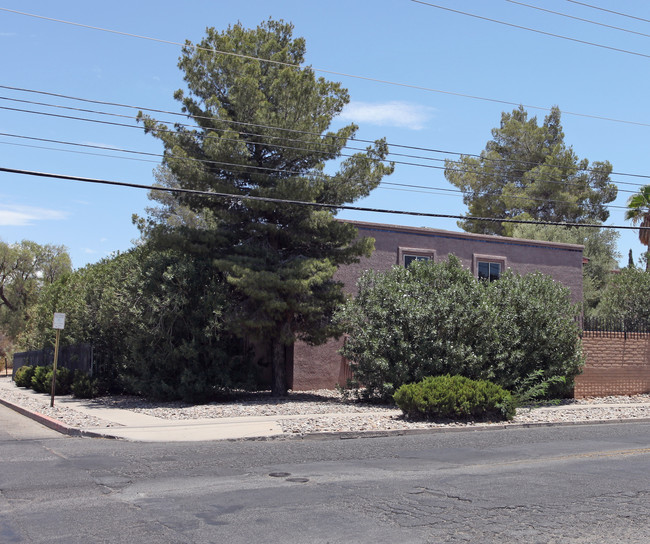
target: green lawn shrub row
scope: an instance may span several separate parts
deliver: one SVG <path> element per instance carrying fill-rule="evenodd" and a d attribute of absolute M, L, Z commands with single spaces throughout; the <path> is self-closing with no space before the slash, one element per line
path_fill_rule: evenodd
<path fill-rule="evenodd" d="M 463 376 L 446 374 L 442 376 L 428 377 L 420 382 L 402 385 L 394 395 L 394 400 L 405 415 L 414 418 L 490 419 L 511 420 L 516 414 L 516 402 L 511 393 L 491 382 L 484 380 L 472 380 Z"/>
<path fill-rule="evenodd" d="M 56 395 L 63 395 L 73 394 L 76 398 L 92 398 L 98 396 L 99 392 L 96 379 L 91 378 L 85 373 L 81 371 L 70 370 L 64 367 L 58 367 L 56 375 Z M 26 365 L 18 368 L 14 377 L 14 381 L 18 387 L 30 388 L 39 393 L 50 393 L 51 389 L 53 370 L 53 366 L 36 366 Z"/>

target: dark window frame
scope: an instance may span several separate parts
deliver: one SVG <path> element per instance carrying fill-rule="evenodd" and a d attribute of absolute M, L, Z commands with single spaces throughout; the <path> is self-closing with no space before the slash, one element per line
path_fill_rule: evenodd
<path fill-rule="evenodd" d="M 435 250 L 419 248 L 399 247 L 398 254 L 398 265 L 406 267 L 415 260 L 424 260 L 435 261 Z M 406 262 L 407 258 L 411 259 L 408 263 Z"/>
<path fill-rule="evenodd" d="M 474 254 L 473 263 L 473 275 L 478 279 L 490 281 L 498 280 L 506 269 L 507 261 L 506 257 L 500 256 L 488 255 Z M 488 277 L 481 277 L 480 268 L 481 264 L 488 264 Z M 498 269 L 493 277 L 492 265 L 497 265 Z"/>

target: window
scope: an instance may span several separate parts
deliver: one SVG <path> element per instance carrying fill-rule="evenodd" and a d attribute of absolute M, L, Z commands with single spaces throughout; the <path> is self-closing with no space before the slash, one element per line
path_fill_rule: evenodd
<path fill-rule="evenodd" d="M 475 276 L 480 280 L 493 281 L 499 279 L 502 274 L 506 269 L 506 265 L 507 261 L 506 257 L 484 254 L 473 254 L 473 271 Z"/>
<path fill-rule="evenodd" d="M 414 261 L 431 261 L 435 260 L 435 250 L 418 248 L 402 247 L 398 247 L 398 264 L 407 267 Z"/>
<path fill-rule="evenodd" d="M 432 259 L 428 256 L 416 255 L 411 255 L 405 254 L 404 257 L 404 265 L 405 267 L 409 267 L 412 262 L 417 261 L 428 261 Z"/>
<path fill-rule="evenodd" d="M 478 279 L 481 279 L 491 281 L 499 279 L 501 272 L 501 263 L 478 261 Z"/>

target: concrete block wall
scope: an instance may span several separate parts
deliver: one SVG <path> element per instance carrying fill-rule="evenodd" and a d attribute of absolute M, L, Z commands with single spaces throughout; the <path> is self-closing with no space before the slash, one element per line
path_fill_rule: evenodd
<path fill-rule="evenodd" d="M 582 340 L 586 361 L 584 370 L 576 379 L 574 393 L 575 398 L 596 397 L 601 397 L 613 395 L 631 395 L 650 392 L 650 333 L 631 333 L 584 331 Z"/>

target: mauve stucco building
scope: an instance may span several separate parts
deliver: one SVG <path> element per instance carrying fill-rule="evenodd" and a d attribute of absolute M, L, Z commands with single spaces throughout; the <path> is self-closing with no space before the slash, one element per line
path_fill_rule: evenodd
<path fill-rule="evenodd" d="M 362 258 L 359 263 L 341 267 L 334 278 L 344 283 L 346 293 L 355 294 L 357 280 L 365 270 L 387 270 L 396 265 L 404 266 L 414 259 L 446 260 L 449 254 L 453 254 L 477 277 L 497 278 L 505 269 L 510 269 L 522 275 L 537 271 L 550 276 L 570 289 L 575 302 L 582 301 L 582 282 L 583 246 L 570 244 L 537 241 L 424 228 L 399 226 L 352 221 L 346 221 L 357 226 L 360 236 L 375 238 L 375 250 L 370 258 Z M 292 390 L 331 389 L 338 384 L 344 384 L 349 376 L 349 367 L 338 352 L 344 341 L 340 338 L 315 347 L 299 342 L 294 346 L 292 386 Z"/>

